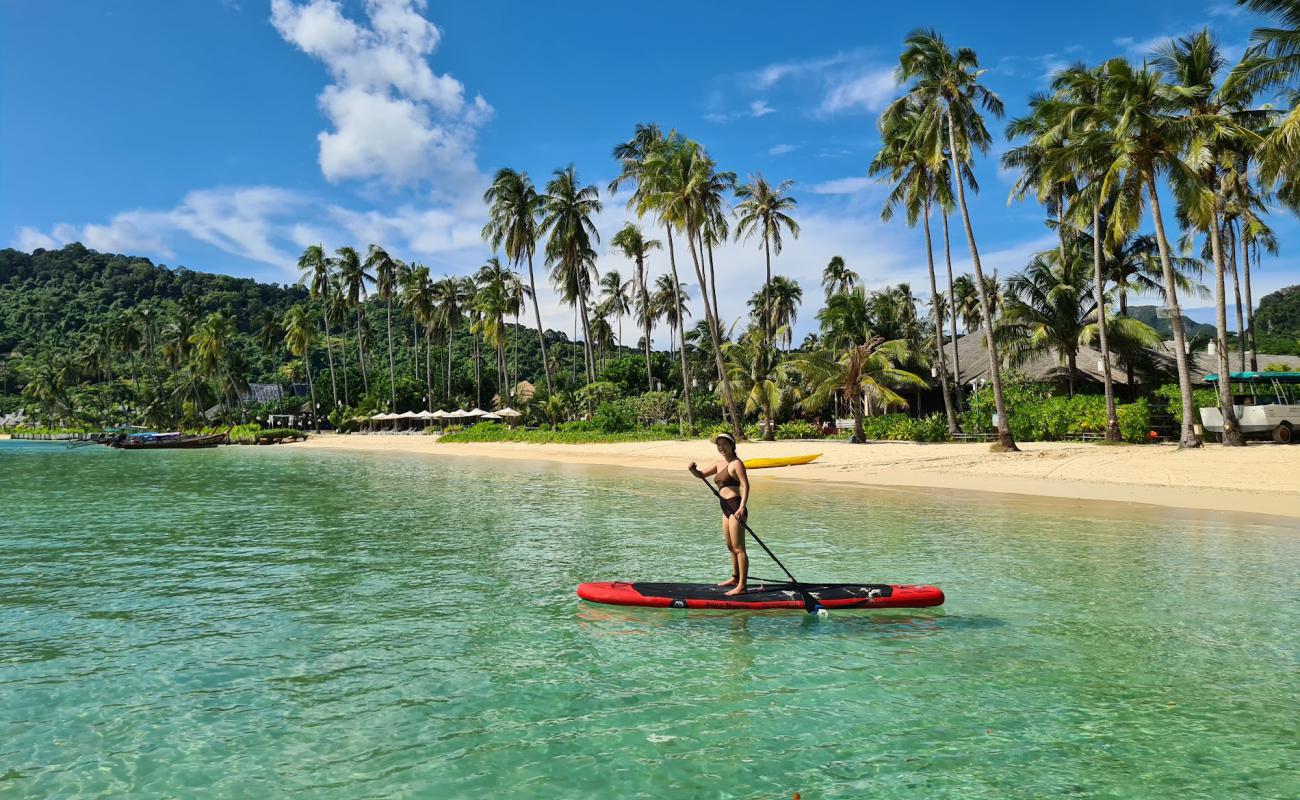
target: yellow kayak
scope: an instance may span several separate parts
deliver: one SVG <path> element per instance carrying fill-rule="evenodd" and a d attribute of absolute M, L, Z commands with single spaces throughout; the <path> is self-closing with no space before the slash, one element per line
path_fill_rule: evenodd
<path fill-rule="evenodd" d="M 743 462 L 747 469 L 756 469 L 805 464 L 809 463 L 820 457 L 821 453 L 815 454 L 785 457 L 748 459 Z"/>

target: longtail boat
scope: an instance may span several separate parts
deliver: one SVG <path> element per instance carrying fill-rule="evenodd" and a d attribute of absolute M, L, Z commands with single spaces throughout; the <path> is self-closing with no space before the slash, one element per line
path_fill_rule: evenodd
<path fill-rule="evenodd" d="M 743 462 L 747 469 L 757 469 L 804 464 L 810 463 L 820 457 L 821 453 L 796 456 L 748 459 Z"/>

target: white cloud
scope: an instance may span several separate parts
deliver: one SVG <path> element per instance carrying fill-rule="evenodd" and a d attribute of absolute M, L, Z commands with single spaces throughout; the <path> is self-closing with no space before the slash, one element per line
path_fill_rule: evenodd
<path fill-rule="evenodd" d="M 774 146 L 769 149 L 769 155 L 776 156 L 785 155 L 798 149 L 799 145 L 785 143 L 781 143 Z"/>
<path fill-rule="evenodd" d="M 815 194 L 830 195 L 856 194 L 878 185 L 873 179 L 863 176 L 855 176 L 831 180 L 811 185 L 810 190 Z"/>
<path fill-rule="evenodd" d="M 760 99 L 750 103 L 750 110 L 751 116 L 758 118 L 777 111 L 769 105 L 766 100 Z"/>
<path fill-rule="evenodd" d="M 1235 18 L 1243 13 L 1244 8 L 1233 3 L 1217 3 L 1207 7 L 1207 12 L 1210 16 Z"/>
<path fill-rule="evenodd" d="M 368 26 L 346 18 L 338 0 L 312 0 L 302 5 L 289 0 L 271 0 L 271 21 L 283 39 L 324 64 L 333 81 L 318 97 L 320 107 L 333 129 L 319 133 L 319 163 L 328 180 L 377 179 L 396 186 L 435 179 L 473 180 L 477 174 L 472 153 L 476 130 L 491 114 L 491 108 L 480 95 L 467 102 L 463 85 L 453 77 L 434 73 L 427 60 L 439 43 L 441 31 L 421 15 L 427 0 L 365 0 Z"/>
<path fill-rule="evenodd" d="M 897 87 L 892 69 L 876 68 L 856 75 L 840 78 L 830 85 L 819 107 L 819 112 L 828 115 L 842 112 L 857 111 L 879 111 L 892 100 Z"/>

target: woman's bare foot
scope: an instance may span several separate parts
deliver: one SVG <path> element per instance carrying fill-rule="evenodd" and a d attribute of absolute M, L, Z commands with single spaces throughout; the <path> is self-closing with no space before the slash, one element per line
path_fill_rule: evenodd
<path fill-rule="evenodd" d="M 737 577 L 733 575 L 732 577 L 725 581 L 719 583 L 718 586 L 732 586 L 736 585 L 737 581 Z"/>
<path fill-rule="evenodd" d="M 731 590 L 724 593 L 724 596 L 732 596 L 740 594 L 745 593 L 747 590 L 744 584 L 740 584 Z"/>

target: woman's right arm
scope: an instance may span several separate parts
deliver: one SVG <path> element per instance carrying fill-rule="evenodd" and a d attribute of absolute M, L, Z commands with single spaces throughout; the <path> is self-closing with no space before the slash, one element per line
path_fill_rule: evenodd
<path fill-rule="evenodd" d="M 702 470 L 700 470 L 695 462 L 691 462 L 688 466 L 688 470 L 694 475 L 700 478 L 706 478 L 714 475 L 717 471 L 718 466 L 716 462 Z"/>

